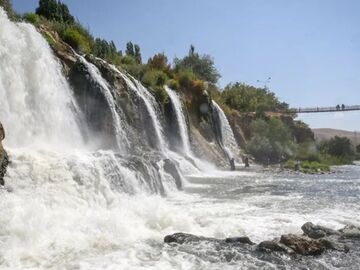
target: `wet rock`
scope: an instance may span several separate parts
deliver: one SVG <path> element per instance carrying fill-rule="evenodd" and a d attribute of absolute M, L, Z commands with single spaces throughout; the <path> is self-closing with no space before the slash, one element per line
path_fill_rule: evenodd
<path fill-rule="evenodd" d="M 294 251 L 285 245 L 274 240 L 272 241 L 265 241 L 261 242 L 258 246 L 258 249 L 261 251 L 267 251 L 282 252 L 290 254 L 293 254 L 294 252 Z"/>
<path fill-rule="evenodd" d="M 341 234 L 337 231 L 323 226 L 312 224 L 314 223 L 308 222 L 301 227 L 302 231 L 303 229 L 304 234 L 311 238 L 316 239 L 322 238 L 326 236 L 336 235 L 340 235 Z"/>
<path fill-rule="evenodd" d="M 353 225 L 346 225 L 344 228 L 339 230 L 340 234 L 341 232 L 342 237 L 347 238 L 360 238 L 360 227 L 357 227 Z"/>
<path fill-rule="evenodd" d="M 282 235 L 280 241 L 283 244 L 294 250 L 297 253 L 303 255 L 319 255 L 323 253 L 326 249 L 325 245 L 324 244 L 321 240 L 316 240 L 306 237 L 299 236 L 291 234 L 287 234 L 289 235 Z"/>
<path fill-rule="evenodd" d="M 181 188 L 182 190 L 182 178 L 178 168 L 175 163 L 175 162 L 169 159 L 165 159 L 164 162 L 164 167 L 163 167 L 165 172 L 171 175 L 175 180 L 176 187 L 180 190 Z"/>
<path fill-rule="evenodd" d="M 2 141 L 5 137 L 5 131 L 0 121 L 0 185 L 4 185 L 5 184 L 4 179 L 5 174 L 6 174 L 7 167 L 9 163 L 9 159 L 7 153 L 3 147 L 2 145 Z"/>
<path fill-rule="evenodd" d="M 347 246 L 335 241 L 333 241 L 326 239 L 312 239 L 308 237 L 300 236 L 291 234 L 281 236 L 280 242 L 285 245 L 292 249 L 297 253 L 301 255 L 320 255 L 328 249 L 336 250 L 339 251 L 346 252 L 350 249 Z"/>
<path fill-rule="evenodd" d="M 192 242 L 209 241 L 213 241 L 217 239 L 212 238 L 208 238 L 185 233 L 173 233 L 175 234 L 165 236 L 164 241 L 166 243 L 175 243 L 182 244 Z"/>
<path fill-rule="evenodd" d="M 227 243 L 238 243 L 245 244 L 254 245 L 256 244 L 252 242 L 249 237 L 243 236 L 245 237 L 238 237 L 226 238 L 225 241 Z"/>

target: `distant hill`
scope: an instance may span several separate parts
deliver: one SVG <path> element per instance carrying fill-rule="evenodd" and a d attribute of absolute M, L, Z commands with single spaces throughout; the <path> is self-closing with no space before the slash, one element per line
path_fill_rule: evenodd
<path fill-rule="evenodd" d="M 319 128 L 317 129 L 312 129 L 315 135 L 315 138 L 318 140 L 327 140 L 335 136 L 347 137 L 355 143 L 358 144 L 360 143 L 360 131 L 355 132 L 353 131 L 349 131 L 336 129 L 324 128 Z"/>

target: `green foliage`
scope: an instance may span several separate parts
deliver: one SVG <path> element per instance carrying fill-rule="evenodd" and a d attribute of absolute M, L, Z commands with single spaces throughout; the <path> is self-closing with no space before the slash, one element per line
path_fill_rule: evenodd
<path fill-rule="evenodd" d="M 326 172 L 330 171 L 330 167 L 328 165 L 321 163 L 317 161 L 301 161 L 299 170 L 304 173 L 313 173 Z M 284 165 L 284 168 L 292 170 L 295 170 L 296 168 L 296 163 L 293 159 L 288 159 Z"/>
<path fill-rule="evenodd" d="M 169 97 L 167 93 L 163 87 L 164 86 L 154 86 L 156 87 L 152 87 L 153 92 L 154 90 L 155 97 L 158 101 L 160 104 L 164 104 L 168 102 L 169 101 Z"/>
<path fill-rule="evenodd" d="M 184 69 L 186 70 L 181 70 L 178 74 L 178 80 L 181 87 L 186 88 L 190 87 L 191 83 L 195 78 L 195 74 L 189 69 Z"/>
<path fill-rule="evenodd" d="M 91 51 L 91 44 L 89 40 L 86 36 L 85 36 L 79 31 L 75 28 L 68 28 L 63 32 L 61 34 L 61 38 L 67 43 L 75 49 L 75 50 L 80 51 L 83 53 L 90 53 Z"/>
<path fill-rule="evenodd" d="M 251 124 L 251 128 L 254 135 L 248 144 L 248 152 L 252 155 L 259 161 L 263 163 L 276 163 L 289 156 L 294 152 L 295 146 L 288 128 L 284 125 L 282 121 L 277 118 L 272 118 L 267 121 L 260 119 L 256 120 Z"/>
<path fill-rule="evenodd" d="M 151 87 L 152 86 L 164 86 L 168 78 L 167 76 L 163 71 L 150 69 L 151 70 L 147 70 L 142 78 L 142 83 L 143 81 L 144 85 Z"/>
<path fill-rule="evenodd" d="M 355 153 L 354 148 L 349 138 L 345 137 L 340 137 L 336 136 L 327 141 L 323 141 L 320 145 L 320 150 L 323 154 L 349 160 L 353 160 L 355 155 Z"/>
<path fill-rule="evenodd" d="M 189 54 L 182 59 L 175 58 L 174 60 L 175 66 L 175 70 L 178 72 L 184 70 L 191 70 L 195 76 L 199 79 L 213 83 L 216 83 L 221 76 L 215 67 L 213 59 L 208 55 L 204 55 L 200 56 L 195 50 L 194 46 L 192 44 L 189 51 Z"/>
<path fill-rule="evenodd" d="M 175 90 L 179 90 L 180 86 L 179 82 L 178 81 L 174 79 L 169 79 L 171 80 L 168 80 L 167 84 L 171 89 Z"/>
<path fill-rule="evenodd" d="M 163 53 L 157 53 L 159 54 L 155 54 L 152 58 L 149 58 L 148 63 L 149 68 L 160 70 L 166 72 L 168 72 L 170 69 L 170 65 L 168 64 L 168 60 L 165 54 Z"/>
<path fill-rule="evenodd" d="M 36 14 L 37 14 L 44 17 L 49 20 L 52 20 L 66 23 L 71 24 L 75 23 L 75 18 L 71 15 L 67 6 L 61 2 L 56 0 L 39 0 L 39 6 L 36 10 Z"/>
<path fill-rule="evenodd" d="M 39 16 L 35 13 L 25 13 L 23 16 L 23 17 L 26 21 L 35 25 L 38 25 L 39 24 L 41 20 Z"/>
<path fill-rule="evenodd" d="M 93 45 L 92 52 L 96 57 L 99 57 L 108 61 L 114 64 L 120 64 L 121 62 L 122 52 L 117 50 L 115 43 L 112 41 L 108 42 L 104 39 L 96 38 Z"/>
<path fill-rule="evenodd" d="M 227 85 L 224 90 L 221 94 L 223 100 L 229 107 L 239 111 L 240 112 L 257 112 L 258 114 L 262 114 L 266 111 L 274 111 L 278 109 L 286 109 L 289 105 L 282 103 L 281 104 L 275 94 L 266 90 L 267 89 L 258 88 L 241 83 L 236 83 Z"/>
<path fill-rule="evenodd" d="M 135 44 L 131 43 L 133 42 L 128 42 L 126 45 L 126 52 L 125 50 L 126 55 L 134 58 L 137 64 L 141 64 L 142 63 L 142 59 L 139 45 Z"/>

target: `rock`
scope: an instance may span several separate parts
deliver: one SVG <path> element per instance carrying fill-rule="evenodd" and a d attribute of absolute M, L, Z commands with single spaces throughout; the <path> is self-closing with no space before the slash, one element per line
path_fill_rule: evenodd
<path fill-rule="evenodd" d="M 252 245 L 256 244 L 252 242 L 249 237 L 243 236 L 245 237 L 238 237 L 226 238 L 225 241 L 227 243 L 239 243 Z"/>
<path fill-rule="evenodd" d="M 169 159 L 165 159 L 164 161 L 164 165 L 163 167 L 165 172 L 169 174 L 174 178 L 176 186 L 180 191 L 182 188 L 182 178 L 178 168 L 177 167 L 174 161 L 173 161 Z"/>
<path fill-rule="evenodd" d="M 303 229 L 304 234 L 311 238 L 316 239 L 318 239 L 327 236 L 336 235 L 340 235 L 340 233 L 338 231 L 330 229 L 323 226 L 317 225 L 312 224 L 314 223 L 308 222 L 301 227 L 302 231 Z"/>
<path fill-rule="evenodd" d="M 5 131 L 0 121 L 0 185 L 4 185 L 4 177 L 6 173 L 7 167 L 9 163 L 9 159 L 7 153 L 3 147 L 2 145 L 2 141 L 5 137 Z"/>
<path fill-rule="evenodd" d="M 349 248 L 345 245 L 341 243 L 332 240 L 326 239 L 312 239 L 307 237 L 291 234 L 281 236 L 280 243 L 281 243 L 292 249 L 297 253 L 301 255 L 321 255 L 325 251 L 329 249 L 344 252 L 348 252 Z"/>
<path fill-rule="evenodd" d="M 293 254 L 294 252 L 294 251 L 285 245 L 274 240 L 272 241 L 265 241 L 261 242 L 258 246 L 258 249 L 262 251 L 271 251 L 288 253 L 289 254 Z"/>
<path fill-rule="evenodd" d="M 326 247 L 322 240 L 316 240 L 306 237 L 299 236 L 291 234 L 287 234 L 289 235 L 282 235 L 280 241 L 282 243 L 292 249 L 297 253 L 303 255 L 319 255 L 323 253 L 326 249 Z"/>
<path fill-rule="evenodd" d="M 344 228 L 339 230 L 339 231 L 344 238 L 360 238 L 360 228 L 353 225 L 346 225 Z"/>
<path fill-rule="evenodd" d="M 209 241 L 213 241 L 217 239 L 203 237 L 185 233 L 173 233 L 175 234 L 165 236 L 164 241 L 166 243 L 175 243 L 182 244 L 192 242 Z"/>

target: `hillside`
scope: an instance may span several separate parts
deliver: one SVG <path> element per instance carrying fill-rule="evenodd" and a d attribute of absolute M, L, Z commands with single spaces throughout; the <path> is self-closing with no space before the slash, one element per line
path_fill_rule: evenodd
<path fill-rule="evenodd" d="M 312 129 L 315 135 L 316 140 L 327 140 L 335 136 L 346 137 L 347 137 L 354 142 L 358 144 L 359 142 L 360 144 L 360 132 L 358 132 L 343 130 L 327 128 L 320 128 L 316 129 Z"/>

